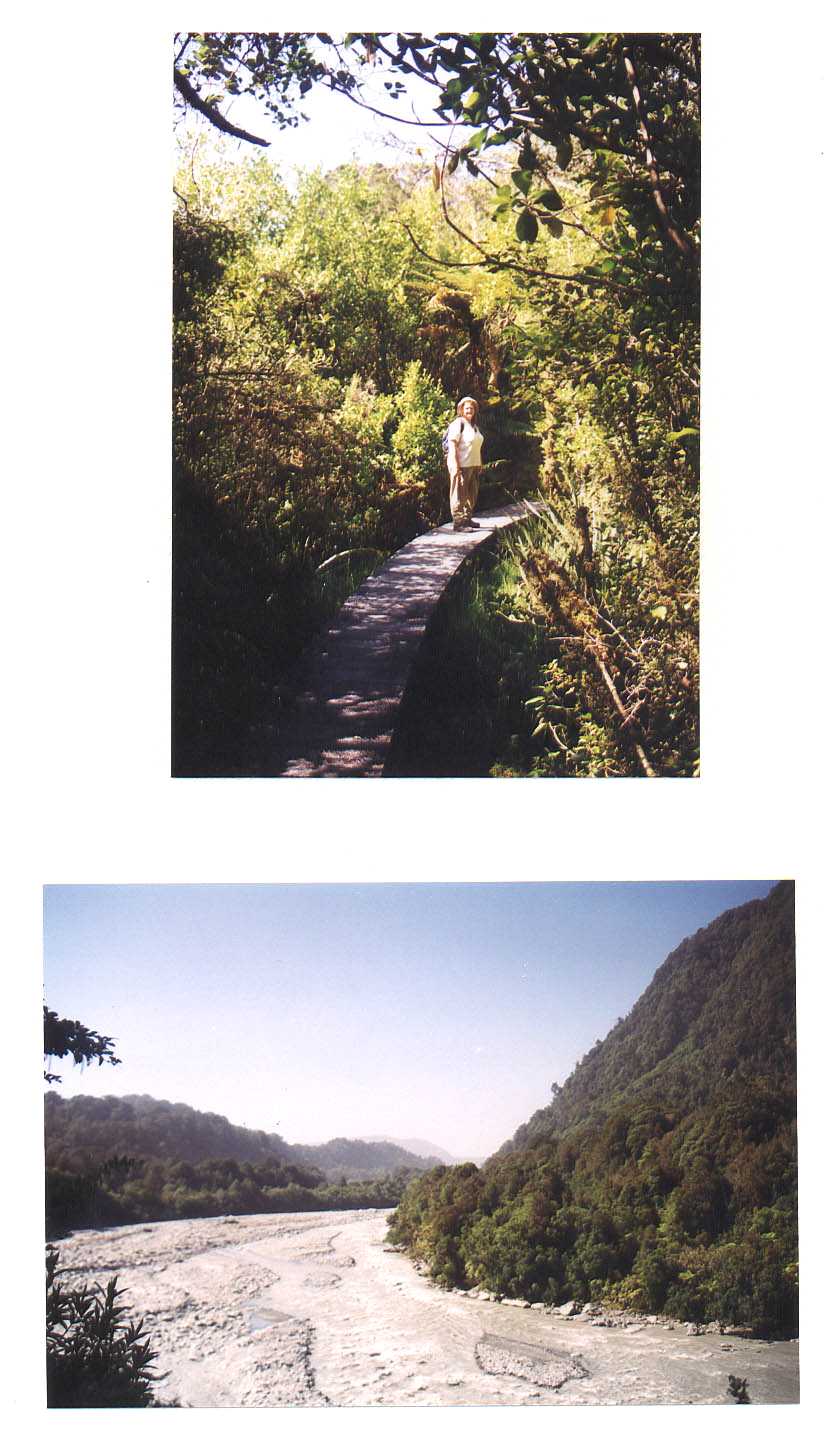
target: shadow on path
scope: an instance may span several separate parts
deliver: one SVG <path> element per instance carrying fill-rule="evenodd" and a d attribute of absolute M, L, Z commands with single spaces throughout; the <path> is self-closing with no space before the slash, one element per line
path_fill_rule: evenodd
<path fill-rule="evenodd" d="M 412 665 L 432 611 L 463 562 L 497 532 L 532 514 L 526 503 L 515 503 L 477 516 L 479 530 L 454 533 L 450 523 L 412 541 L 393 556 L 346 601 L 331 626 L 307 652 L 300 665 L 298 695 L 293 708 L 279 730 L 275 775 L 286 777 L 381 776 L 398 711 Z"/>

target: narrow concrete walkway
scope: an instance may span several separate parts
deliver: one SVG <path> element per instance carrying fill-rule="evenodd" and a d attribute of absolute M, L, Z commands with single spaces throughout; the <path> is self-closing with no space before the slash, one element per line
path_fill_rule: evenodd
<path fill-rule="evenodd" d="M 454 533 L 450 523 L 417 538 L 397 552 L 346 601 L 331 626 L 302 660 L 298 701 L 279 732 L 279 754 L 276 774 L 285 777 L 370 777 L 382 774 L 398 711 L 411 668 L 428 621 L 441 596 L 464 560 L 498 531 L 532 514 L 524 503 L 516 503 L 475 517 L 480 529 Z"/>

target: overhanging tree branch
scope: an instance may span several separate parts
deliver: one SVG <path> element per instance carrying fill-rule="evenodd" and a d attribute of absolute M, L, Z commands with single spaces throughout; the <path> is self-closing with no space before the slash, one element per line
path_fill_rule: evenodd
<path fill-rule="evenodd" d="M 621 294 L 640 296 L 641 292 L 635 288 L 603 276 L 585 276 L 579 273 L 556 273 L 521 264 L 512 260 L 495 256 L 480 243 L 458 226 L 450 217 L 447 206 L 445 192 L 445 168 L 441 167 L 439 189 L 442 211 L 446 222 L 453 231 L 475 249 L 483 258 L 482 264 L 515 271 L 542 280 L 556 280 L 603 288 Z"/>
<path fill-rule="evenodd" d="M 444 120 L 435 121 L 423 121 L 416 119 L 410 120 L 400 116 L 385 112 L 339 85 L 335 85 L 331 87 L 335 93 L 343 95 L 361 108 L 376 115 L 399 124 L 415 126 L 425 129 L 440 128 L 449 128 L 449 122 Z"/>
<path fill-rule="evenodd" d="M 62 1018 L 43 1005 L 44 1058 L 61 1058 L 71 1055 L 76 1066 L 96 1061 L 100 1067 L 105 1060 L 115 1066 L 121 1062 L 114 1054 L 114 1040 L 93 1030 L 76 1020 Z M 61 1081 L 60 1075 L 44 1071 L 44 1078 L 48 1083 Z"/>
<path fill-rule="evenodd" d="M 483 249 L 463 232 L 458 232 L 481 252 L 481 259 L 469 262 L 447 260 L 431 255 L 416 240 L 406 222 L 400 222 L 416 250 L 433 264 L 443 268 L 454 269 L 476 268 L 490 266 L 505 270 L 511 270 L 541 280 L 554 280 L 596 288 L 602 288 L 623 294 L 641 296 L 641 291 L 605 277 L 587 276 L 582 273 L 557 273 L 523 265 L 510 259 L 493 255 Z"/>
<path fill-rule="evenodd" d="M 269 146 L 270 142 L 234 125 L 216 109 L 205 101 L 182 73 L 175 67 L 173 71 L 174 85 L 186 103 L 205 117 L 217 128 L 226 134 L 253 144 L 265 147 Z"/>
<path fill-rule="evenodd" d="M 672 218 L 662 193 L 660 177 L 644 115 L 644 110 L 635 67 L 630 51 L 626 48 L 622 51 L 624 65 L 637 118 L 638 131 L 645 149 L 645 162 L 651 181 L 652 194 L 662 232 L 681 253 L 691 259 L 696 255 L 693 241 L 681 231 Z"/>

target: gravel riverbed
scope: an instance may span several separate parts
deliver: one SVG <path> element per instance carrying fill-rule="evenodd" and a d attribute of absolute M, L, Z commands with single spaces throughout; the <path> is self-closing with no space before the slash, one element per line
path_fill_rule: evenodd
<path fill-rule="evenodd" d="M 746 1377 L 753 1405 L 799 1402 L 798 1344 L 794 1341 L 772 1343 L 719 1333 L 689 1334 L 686 1329 L 637 1319 L 612 1328 L 591 1317 L 566 1318 L 550 1312 L 438 1289 L 420 1276 L 408 1258 L 386 1246 L 386 1210 L 187 1220 L 77 1233 L 60 1241 L 61 1266 L 68 1279 L 104 1282 L 116 1272 L 131 1314 L 144 1316 L 158 1354 L 159 1400 L 199 1408 L 242 1408 L 425 1405 L 729 1404 L 728 1375 Z"/>

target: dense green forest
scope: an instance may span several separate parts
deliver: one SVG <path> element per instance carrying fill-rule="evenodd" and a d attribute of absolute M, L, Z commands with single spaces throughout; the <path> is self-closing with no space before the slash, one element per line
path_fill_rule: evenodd
<path fill-rule="evenodd" d="M 446 476 L 439 439 L 460 394 L 476 395 L 486 439 L 484 504 L 520 496 L 541 498 L 544 509 L 503 557 L 501 584 L 484 586 L 478 601 L 491 642 L 482 650 L 479 706 L 501 714 L 486 746 L 485 774 L 555 776 L 694 775 L 698 764 L 698 40 L 690 35 L 384 35 L 330 36 L 178 35 L 175 80 L 181 118 L 174 221 L 174 345 L 173 770 L 180 775 L 269 774 L 279 726 L 293 693 L 292 665 L 325 618 L 389 552 L 446 518 Z M 297 123 L 306 91 L 324 84 L 363 104 L 363 76 L 372 67 L 389 75 L 394 103 L 404 79 L 427 87 L 426 127 L 387 166 L 354 164 L 288 177 L 278 141 L 269 159 L 256 143 L 231 156 L 218 97 L 250 92 L 281 124 Z"/>
<path fill-rule="evenodd" d="M 410 1179 L 435 1160 L 418 1157 L 395 1144 L 338 1138 L 321 1145 L 288 1144 L 278 1135 L 233 1125 L 224 1117 L 144 1096 L 63 1098 L 52 1091 L 45 1096 L 45 1127 L 47 1223 L 50 1236 L 72 1227 L 226 1214 L 395 1205 Z"/>
<path fill-rule="evenodd" d="M 557 1303 L 592 1300 L 699 1322 L 715 1319 L 773 1333 L 797 1328 L 797 1205 L 794 902 L 792 883 L 781 883 L 764 899 L 727 912 L 680 945 L 663 964 L 628 1016 L 590 1050 L 563 1085 L 553 1084 L 551 1102 L 533 1115 L 480 1171 L 472 1165 L 433 1169 L 411 1184 L 395 1214 L 391 1233 L 446 1286 L 479 1286 L 500 1295 Z"/>

